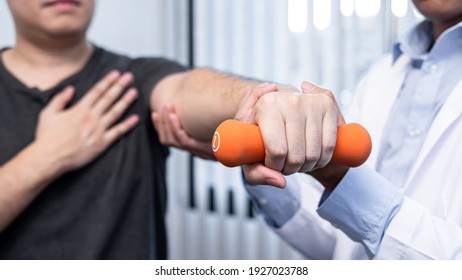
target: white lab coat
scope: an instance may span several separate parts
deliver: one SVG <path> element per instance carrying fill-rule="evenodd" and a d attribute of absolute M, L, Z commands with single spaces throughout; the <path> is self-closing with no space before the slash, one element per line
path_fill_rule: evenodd
<path fill-rule="evenodd" d="M 432 125 L 416 161 L 409 174 L 403 190 L 405 198 L 401 208 L 389 225 L 382 240 L 379 251 L 375 256 L 370 254 L 361 243 L 355 243 L 339 230 L 326 221 L 320 218 L 315 211 L 319 200 L 321 187 L 300 186 L 301 209 L 282 227 L 274 230 L 281 236 L 307 256 L 314 259 L 365 259 L 369 258 L 384 259 L 462 259 L 462 88 L 462 82 L 459 82 L 447 99 Z M 365 126 L 371 134 L 373 149 L 367 165 L 375 167 L 383 131 L 392 106 L 397 96 L 410 63 L 410 59 L 402 54 L 392 67 L 391 56 L 385 57 L 374 66 L 360 84 L 353 103 L 346 118 L 348 122 L 357 122 Z M 305 183 L 308 176 L 300 174 L 296 179 Z"/>

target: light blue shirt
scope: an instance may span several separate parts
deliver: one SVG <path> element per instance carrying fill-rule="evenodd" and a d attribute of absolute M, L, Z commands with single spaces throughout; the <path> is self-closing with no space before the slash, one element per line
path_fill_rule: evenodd
<path fill-rule="evenodd" d="M 372 254 L 376 254 L 386 228 L 399 209 L 403 199 L 402 189 L 406 181 L 408 173 L 417 156 L 428 133 L 430 126 L 447 97 L 454 87 L 462 78 L 462 23 L 446 30 L 434 44 L 431 22 L 424 21 L 412 29 L 399 41 L 393 46 L 393 63 L 403 54 L 412 58 L 412 66 L 405 79 L 386 125 L 383 140 L 379 152 L 377 171 L 365 166 L 350 169 L 340 183 L 332 193 L 324 193 L 318 209 L 318 214 L 346 233 L 351 239 L 361 242 L 367 247 Z M 266 220 L 272 220 L 274 224 L 281 226 L 292 217 L 280 217 L 270 211 L 261 210 Z M 261 192 L 257 194 L 260 199 L 264 196 L 266 202 L 285 200 L 279 196 L 268 196 Z M 288 206 L 289 212 L 296 212 Z M 250 194 L 255 198 L 256 194 Z"/>
<path fill-rule="evenodd" d="M 408 72 L 397 99 L 394 104 L 383 134 L 384 138 L 380 147 L 377 168 L 378 173 L 367 167 L 362 167 L 350 170 L 333 192 L 322 202 L 318 210 L 320 216 L 335 224 L 354 240 L 363 242 L 374 255 L 377 251 L 384 233 L 389 223 L 399 209 L 403 199 L 402 189 L 406 181 L 409 171 L 416 159 L 430 128 L 432 122 L 449 94 L 462 77 L 462 27 L 461 23 L 445 31 L 432 46 L 433 40 L 432 26 L 430 22 L 424 21 L 411 30 L 398 42 L 394 45 L 393 52 L 394 63 L 403 53 L 412 59 L 412 66 Z"/>
<path fill-rule="evenodd" d="M 257 212 L 259 212 L 268 224 L 273 227 L 278 228 L 287 222 L 297 211 L 300 207 L 300 201 L 298 198 L 299 195 L 297 190 L 298 186 L 292 186 L 291 188 L 281 189 L 264 185 L 253 186 L 248 184 L 243 175 L 244 185 L 249 195 L 252 200 Z"/>
<path fill-rule="evenodd" d="M 384 176 L 397 187 L 403 187 L 408 174 L 420 151 L 431 125 L 442 105 L 461 77 L 462 71 L 462 29 L 461 25 L 456 26 L 441 35 L 435 45 L 431 48 L 433 41 L 432 22 L 424 21 L 417 26 L 393 47 L 393 61 L 395 62 L 403 53 L 412 59 L 412 67 L 408 72 L 403 85 L 391 112 L 385 128 L 384 138 L 379 153 L 377 171 Z"/>

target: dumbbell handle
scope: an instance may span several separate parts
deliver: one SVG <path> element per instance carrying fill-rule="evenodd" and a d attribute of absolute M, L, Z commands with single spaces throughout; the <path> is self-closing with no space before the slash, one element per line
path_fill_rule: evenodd
<path fill-rule="evenodd" d="M 265 158 L 264 144 L 260 130 L 258 126 L 249 124 L 235 120 L 226 120 L 218 126 L 213 137 L 212 144 L 214 153 L 217 160 L 228 167 L 232 167 L 259 162 L 263 162 Z M 356 123 L 350 123 L 338 127 L 337 140 L 331 161 L 343 165 L 351 167 L 356 167 L 361 165 L 366 161 L 370 154 L 372 145 L 370 135 L 364 127 Z"/>

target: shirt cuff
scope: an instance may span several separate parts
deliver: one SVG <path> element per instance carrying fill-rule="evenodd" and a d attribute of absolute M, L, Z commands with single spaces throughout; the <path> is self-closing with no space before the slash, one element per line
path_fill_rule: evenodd
<path fill-rule="evenodd" d="M 399 209 L 403 201 L 403 193 L 397 188 L 386 180 L 379 174 L 367 166 L 362 166 L 358 168 L 350 169 L 339 184 L 332 193 L 323 195 L 320 206 L 317 211 L 320 216 L 331 223 L 335 227 L 340 229 L 354 241 L 361 242 L 375 255 L 378 250 L 385 231 L 388 225 Z"/>
<path fill-rule="evenodd" d="M 275 228 L 280 228 L 293 217 L 300 207 L 299 190 L 298 182 L 287 177 L 287 187 L 284 189 L 280 189 L 272 186 L 262 185 L 251 185 L 247 183 L 244 178 L 244 185 L 256 209 L 263 217 L 267 224 Z"/>

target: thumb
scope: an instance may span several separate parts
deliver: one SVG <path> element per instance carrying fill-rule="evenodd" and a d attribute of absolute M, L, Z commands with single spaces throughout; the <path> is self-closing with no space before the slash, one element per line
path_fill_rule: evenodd
<path fill-rule="evenodd" d="M 73 86 L 66 86 L 62 91 L 55 95 L 45 109 L 50 111 L 53 112 L 58 112 L 63 110 L 70 101 L 74 95 L 75 90 Z"/>
<path fill-rule="evenodd" d="M 276 84 L 263 83 L 252 87 L 248 86 L 243 89 L 243 94 L 244 96 L 235 115 L 235 119 L 245 122 L 250 122 L 252 113 L 254 108 L 260 97 L 268 93 L 278 91 Z"/>
<path fill-rule="evenodd" d="M 244 175 L 248 183 L 255 185 L 269 185 L 280 188 L 285 188 L 286 184 L 285 177 L 279 172 L 275 170 L 269 168 L 260 163 L 252 164 L 242 166 Z"/>
<path fill-rule="evenodd" d="M 335 99 L 331 91 L 328 90 L 320 87 L 314 83 L 313 82 L 303 81 L 301 85 L 302 93 L 307 94 L 325 94 Z"/>
<path fill-rule="evenodd" d="M 345 121 L 334 95 L 331 91 L 320 87 L 314 83 L 306 81 L 303 81 L 301 85 L 302 93 L 305 94 L 322 94 L 330 97 L 335 103 L 337 109 L 338 117 L 338 124 L 340 125 L 345 124 Z"/>

